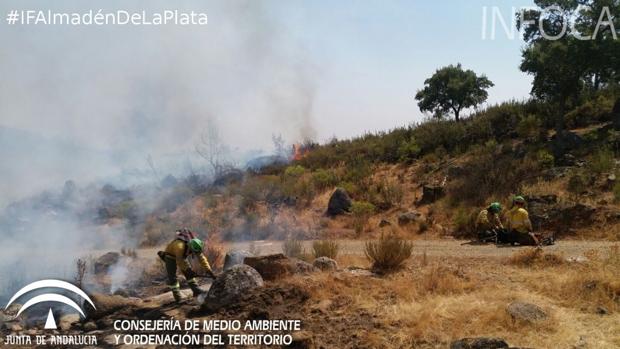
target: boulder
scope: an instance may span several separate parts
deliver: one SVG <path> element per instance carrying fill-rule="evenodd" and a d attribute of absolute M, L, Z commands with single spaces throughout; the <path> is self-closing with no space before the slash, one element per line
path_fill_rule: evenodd
<path fill-rule="evenodd" d="M 245 250 L 232 250 L 227 252 L 225 256 L 223 269 L 226 270 L 230 269 L 233 265 L 243 264 L 246 257 L 251 257 L 255 256 L 250 252 Z"/>
<path fill-rule="evenodd" d="M 434 202 L 443 197 L 445 194 L 444 186 L 438 185 L 424 185 L 422 188 L 422 197 L 419 202 L 419 204 L 429 204 Z"/>
<path fill-rule="evenodd" d="M 273 254 L 271 255 L 252 257 L 246 257 L 244 261 L 245 264 L 255 269 L 264 280 L 276 280 L 291 274 L 295 272 L 297 263 L 294 262 L 290 259 L 282 254 Z"/>
<path fill-rule="evenodd" d="M 264 286 L 264 281 L 260 274 L 253 268 L 244 264 L 236 265 L 225 271 L 214 281 L 209 290 L 203 304 L 203 308 L 210 311 L 215 311 L 236 301 L 243 295 L 253 290 Z"/>
<path fill-rule="evenodd" d="M 329 216 L 335 216 L 343 214 L 350 211 L 352 204 L 352 200 L 346 190 L 342 188 L 337 188 L 330 197 L 326 214 Z"/>
<path fill-rule="evenodd" d="M 108 272 L 110 268 L 118 262 L 120 258 L 120 254 L 117 252 L 108 252 L 97 259 L 94 264 L 94 272 L 98 274 L 100 273 L 104 273 Z"/>
<path fill-rule="evenodd" d="M 506 309 L 509 315 L 515 320 L 519 320 L 529 322 L 534 322 L 543 320 L 548 317 L 547 313 L 541 308 L 534 304 L 522 302 L 513 302 L 508 305 Z"/>
<path fill-rule="evenodd" d="M 479 338 L 465 338 L 454 341 L 450 344 L 450 349 L 498 349 L 509 348 L 507 342 L 502 339 L 498 338 L 489 338 L 481 337 Z"/>
<path fill-rule="evenodd" d="M 411 223 L 424 221 L 424 217 L 420 212 L 416 211 L 408 211 L 410 212 L 403 213 L 399 215 L 398 220 L 398 224 L 402 226 L 402 225 L 406 225 Z"/>
<path fill-rule="evenodd" d="M 295 258 L 291 258 L 291 260 L 294 265 L 294 273 L 297 274 L 307 274 L 316 271 L 315 267 L 313 265 L 309 263 Z"/>
<path fill-rule="evenodd" d="M 381 220 L 378 226 L 381 228 L 388 226 L 391 226 L 391 222 L 389 220 L 385 219 L 381 219 Z"/>
<path fill-rule="evenodd" d="M 313 266 L 323 271 L 334 271 L 338 269 L 338 265 L 336 261 L 330 258 L 326 257 L 318 257 L 320 258 L 316 258 L 313 262 Z"/>

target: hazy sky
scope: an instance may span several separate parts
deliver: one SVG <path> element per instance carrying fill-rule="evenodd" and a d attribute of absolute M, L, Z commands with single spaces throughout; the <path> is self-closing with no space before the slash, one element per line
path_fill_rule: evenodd
<path fill-rule="evenodd" d="M 282 134 L 289 143 L 307 137 L 323 142 L 333 136 L 342 138 L 405 125 L 423 118 L 413 97 L 424 81 L 439 67 L 460 62 L 465 67 L 487 75 L 496 85 L 490 91 L 490 102 L 527 98 L 531 79 L 518 70 L 522 40 L 508 40 L 500 29 L 496 40 L 482 40 L 483 6 L 499 6 L 506 20 L 511 19 L 513 6 L 531 5 L 531 1 L 363 1 L 289 0 L 201 1 L 119 1 L 91 2 L 80 0 L 40 1 L 4 1 L 0 2 L 0 40 L 4 46 L 0 54 L 0 127 L 23 130 L 47 139 L 61 140 L 78 147 L 100 151 L 113 151 L 143 159 L 150 153 L 156 161 L 166 154 L 191 153 L 200 135 L 208 125 L 216 125 L 223 139 L 232 149 L 269 149 L 272 134 Z M 82 26 L 8 25 L 5 20 L 8 10 L 62 11 L 117 10 L 157 12 L 166 9 L 206 12 L 210 21 L 207 26 Z M 80 168 L 80 163 L 67 164 L 56 160 L 59 169 Z M 3 149 L 17 155 L 23 145 L 15 144 L 13 149 Z M 54 173 L 56 169 L 48 166 L 44 171 Z"/>

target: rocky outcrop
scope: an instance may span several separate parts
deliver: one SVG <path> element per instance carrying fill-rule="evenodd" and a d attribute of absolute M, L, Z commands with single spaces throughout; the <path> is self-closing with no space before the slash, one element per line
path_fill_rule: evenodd
<path fill-rule="evenodd" d="M 424 221 L 424 217 L 421 212 L 415 211 L 411 211 L 400 214 L 398 217 L 398 224 L 402 226 L 403 225 L 407 225 L 415 222 L 419 222 Z"/>
<path fill-rule="evenodd" d="M 260 274 L 253 268 L 247 265 L 236 265 L 225 271 L 214 281 L 209 290 L 203 304 L 203 309 L 210 311 L 215 311 L 236 301 L 244 294 L 264 286 L 264 281 Z"/>
<path fill-rule="evenodd" d="M 535 230 L 546 229 L 561 232 L 568 228 L 582 227 L 587 226 L 593 223 L 595 218 L 596 208 L 586 204 L 566 202 L 560 203 L 556 195 L 542 195 L 540 196 L 529 196 L 525 197 L 528 205 L 528 210 L 533 226 Z"/>
<path fill-rule="evenodd" d="M 120 258 L 120 254 L 116 252 L 108 252 L 97 259 L 94 264 L 94 269 L 95 273 L 104 273 L 108 272 L 110 268 L 118 262 Z"/>
<path fill-rule="evenodd" d="M 330 198 L 328 203 L 328 207 L 326 213 L 329 216 L 335 216 L 343 214 L 349 212 L 352 205 L 352 200 L 346 190 L 342 188 L 337 188 L 333 193 Z"/>
<path fill-rule="evenodd" d="M 287 276 L 294 273 L 296 269 L 296 263 L 282 254 L 274 254 L 272 255 L 253 257 L 249 257 L 245 258 L 244 263 L 255 269 L 265 280 L 276 280 Z"/>
<path fill-rule="evenodd" d="M 250 252 L 245 250 L 232 250 L 228 252 L 227 252 L 225 256 L 223 269 L 226 270 L 230 269 L 233 265 L 243 264 L 246 257 L 251 257 L 255 256 Z"/>
<path fill-rule="evenodd" d="M 534 304 L 522 302 L 513 302 L 508 305 L 506 309 L 509 315 L 515 320 L 530 322 L 534 322 L 543 320 L 548 317 L 547 313 L 541 308 Z"/>
<path fill-rule="evenodd" d="M 320 258 L 316 258 L 313 262 L 313 266 L 323 271 L 334 271 L 338 269 L 338 265 L 336 261 L 330 258 L 326 257 L 318 257 Z"/>
<path fill-rule="evenodd" d="M 507 342 L 502 339 L 498 338 L 489 338 L 482 337 L 478 338 L 466 338 L 460 339 L 455 341 L 450 344 L 450 349 L 498 349 L 509 348 Z"/>
<path fill-rule="evenodd" d="M 443 185 L 424 185 L 422 188 L 422 197 L 417 204 L 429 204 L 434 202 L 442 198 L 445 194 L 445 189 Z"/>

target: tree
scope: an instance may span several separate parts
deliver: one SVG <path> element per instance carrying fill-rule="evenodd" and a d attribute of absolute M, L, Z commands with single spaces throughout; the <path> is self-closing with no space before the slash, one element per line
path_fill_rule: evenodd
<path fill-rule="evenodd" d="M 415 99 L 419 101 L 418 105 L 421 111 L 426 111 L 433 112 L 437 117 L 441 117 L 446 114 L 453 113 L 456 121 L 460 121 L 460 114 L 463 109 L 474 107 L 484 102 L 488 98 L 488 94 L 486 90 L 495 85 L 484 75 L 478 76 L 471 70 L 463 70 L 460 63 L 455 66 L 451 65 L 437 70 L 433 76 L 425 81 L 425 87 L 417 92 Z"/>
<path fill-rule="evenodd" d="M 211 169 L 212 175 L 216 178 L 235 167 L 230 159 L 228 149 L 221 140 L 217 126 L 210 118 L 206 124 L 205 132 L 202 133 L 200 143 L 196 144 L 195 147 L 197 154 L 206 160 Z"/>
<path fill-rule="evenodd" d="M 534 0 L 539 9 L 529 10 L 517 15 L 517 25 L 523 32 L 523 38 L 527 45 L 523 51 L 520 69 L 534 77 L 531 93 L 534 97 L 555 104 L 558 109 L 556 124 L 558 130 L 563 128 L 564 114 L 568 108 L 574 106 L 585 91 L 595 91 L 610 84 L 618 83 L 620 44 L 617 39 L 617 30 L 620 26 L 619 18 L 611 15 L 620 12 L 620 0 Z"/>

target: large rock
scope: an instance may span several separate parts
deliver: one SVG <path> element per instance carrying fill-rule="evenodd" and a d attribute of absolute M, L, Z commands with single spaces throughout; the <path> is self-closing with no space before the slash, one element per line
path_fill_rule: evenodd
<path fill-rule="evenodd" d="M 337 188 L 330 197 L 326 214 L 329 216 L 335 216 L 343 214 L 349 211 L 352 204 L 352 200 L 346 190 L 342 188 Z"/>
<path fill-rule="evenodd" d="M 424 217 L 420 212 L 416 211 L 411 211 L 400 214 L 398 218 L 398 224 L 402 226 L 403 225 L 411 224 L 411 223 L 424 221 Z"/>
<path fill-rule="evenodd" d="M 438 185 L 424 185 L 422 188 L 422 197 L 419 202 L 419 204 L 429 204 L 434 202 L 443 197 L 445 194 L 444 186 Z"/>
<path fill-rule="evenodd" d="M 479 338 L 465 338 L 455 341 L 450 344 L 450 349 L 498 349 L 509 348 L 509 346 L 503 339 L 497 338 L 487 338 L 481 337 Z"/>
<path fill-rule="evenodd" d="M 251 257 L 255 256 L 250 252 L 245 250 L 230 250 L 225 256 L 223 269 L 226 270 L 230 269 L 233 265 L 243 264 L 246 257 Z"/>
<path fill-rule="evenodd" d="M 244 263 L 255 269 L 265 280 L 276 280 L 294 273 L 296 269 L 296 263 L 282 254 L 273 254 L 271 255 L 252 257 L 245 257 Z"/>
<path fill-rule="evenodd" d="M 313 266 L 323 271 L 334 271 L 338 269 L 338 265 L 336 261 L 330 258 L 324 256 L 322 257 L 316 258 L 313 262 Z"/>
<path fill-rule="evenodd" d="M 203 304 L 203 308 L 210 311 L 215 311 L 238 300 L 241 295 L 258 288 L 264 286 L 264 281 L 260 274 L 253 268 L 247 265 L 236 265 L 225 271 L 214 281 L 209 290 Z"/>
<path fill-rule="evenodd" d="M 548 317 L 547 313 L 541 308 L 534 304 L 522 302 L 513 302 L 508 305 L 506 309 L 509 315 L 515 320 L 519 320 L 529 322 L 534 322 L 543 320 Z"/>
<path fill-rule="evenodd" d="M 527 208 L 530 215 L 530 219 L 535 230 L 547 229 L 556 231 L 561 233 L 569 228 L 582 227 L 587 226 L 593 223 L 597 209 L 589 205 L 578 203 L 560 203 L 556 195 L 544 195 L 540 196 L 528 196 L 525 198 L 528 206 Z"/>
<path fill-rule="evenodd" d="M 108 272 L 110 268 L 118 262 L 120 258 L 120 254 L 117 252 L 108 252 L 97 259 L 94 264 L 94 269 L 95 273 L 104 273 Z"/>
<path fill-rule="evenodd" d="M 316 268 L 311 264 L 307 262 L 294 258 L 290 258 L 293 264 L 294 268 L 294 273 L 297 274 L 307 274 L 316 271 Z"/>

